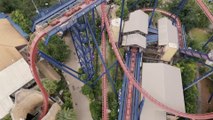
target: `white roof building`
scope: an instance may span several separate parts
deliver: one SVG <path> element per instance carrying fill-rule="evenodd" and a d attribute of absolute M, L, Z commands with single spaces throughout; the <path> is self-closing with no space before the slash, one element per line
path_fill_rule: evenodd
<path fill-rule="evenodd" d="M 11 100 L 10 95 L 19 89 L 33 79 L 29 66 L 23 58 L 23 57 L 18 50 L 22 48 L 28 44 L 27 40 L 20 35 L 13 27 L 7 19 L 0 19 L 0 45 L 1 43 L 0 50 L 0 119 L 1 119 L 6 115 L 8 114 L 13 105 L 13 101 Z"/>
<path fill-rule="evenodd" d="M 1 118 L 8 114 L 13 105 L 13 102 L 9 96 L 16 91 L 22 87 L 27 83 L 31 81 L 33 78 L 33 77 L 30 70 L 29 66 L 23 58 L 21 58 L 16 62 L 4 69 L 5 70 L 0 71 L 0 118 Z"/>
<path fill-rule="evenodd" d="M 173 24 L 172 26 L 172 21 L 165 17 L 158 20 L 158 28 L 159 36 L 158 45 L 160 46 L 164 46 L 164 51 L 163 49 L 164 54 L 162 55 L 161 60 L 167 61 L 171 61 L 172 58 L 176 53 L 179 47 L 178 40 L 178 33 L 177 29 Z"/>
<path fill-rule="evenodd" d="M 124 27 L 124 28 L 123 32 L 126 33 L 124 32 L 129 32 L 137 30 L 141 31 L 143 33 L 147 34 L 148 32 L 148 22 L 149 18 L 148 14 L 147 14 L 141 10 L 137 10 L 135 11 L 131 13 L 130 12 L 129 19 L 129 20 L 125 22 Z"/>
<path fill-rule="evenodd" d="M 142 76 L 143 74 L 142 81 L 142 86 L 148 93 L 156 99 L 168 106 L 179 111 L 184 112 L 185 112 L 185 108 L 183 92 L 181 76 L 180 69 L 163 63 L 144 63 L 143 65 Z M 157 106 L 152 103 L 147 99 L 145 99 L 145 100 L 142 112 L 140 118 L 142 120 L 166 120 L 167 115 L 165 111 L 161 109 Z"/>
<path fill-rule="evenodd" d="M 146 37 L 143 35 L 146 35 L 148 32 L 148 20 L 149 16 L 141 10 L 137 10 L 131 13 L 130 12 L 129 20 L 125 22 L 124 27 L 123 33 L 126 34 L 123 37 L 122 46 L 134 46 L 136 45 L 137 47 L 146 48 Z"/>
<path fill-rule="evenodd" d="M 172 26 L 172 21 L 165 17 L 158 20 L 158 26 L 159 36 L 158 45 L 168 45 L 172 47 L 178 48 L 178 33 L 177 29 L 173 24 Z"/>
<path fill-rule="evenodd" d="M 143 36 L 139 34 L 131 34 L 129 35 L 123 36 L 122 46 L 136 46 L 142 48 L 146 48 L 146 38 Z"/>

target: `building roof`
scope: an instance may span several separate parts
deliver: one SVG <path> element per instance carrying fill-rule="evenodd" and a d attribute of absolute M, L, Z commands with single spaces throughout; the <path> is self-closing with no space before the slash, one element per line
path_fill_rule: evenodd
<path fill-rule="evenodd" d="M 0 19 L 0 37 L 0 67 L 0 71 L 7 67 L 8 66 L 12 64 L 21 58 L 23 58 L 22 57 L 16 48 L 17 47 L 22 46 L 27 44 L 27 42 L 13 27 L 7 19 Z"/>
<path fill-rule="evenodd" d="M 142 76 L 143 74 L 142 81 L 142 87 L 152 96 L 161 102 L 172 108 L 182 112 L 185 112 L 185 107 L 183 93 L 182 83 L 180 69 L 163 63 L 144 63 L 143 65 Z M 161 109 L 149 101 L 150 100 L 145 99 L 145 101 L 142 113 L 140 119 L 143 120 L 166 120 L 166 112 Z"/>
<path fill-rule="evenodd" d="M 33 77 L 32 75 L 29 67 L 25 60 L 22 58 L 20 59 L 0 72 L 0 108 L 0 119 L 6 115 L 12 107 L 12 105 L 13 105 L 11 100 L 9 97 L 9 96 L 20 88 L 24 86 L 27 83 L 33 79 Z"/>
<path fill-rule="evenodd" d="M 123 46 L 136 46 L 142 48 L 146 48 L 146 38 L 143 36 L 137 33 L 135 34 L 131 34 L 123 36 L 122 45 Z"/>
<path fill-rule="evenodd" d="M 158 20 L 158 22 L 159 39 L 158 45 L 169 45 L 171 47 L 178 48 L 178 33 L 177 29 L 173 24 L 172 26 L 172 21 L 165 17 Z"/>
<path fill-rule="evenodd" d="M 27 44 L 27 42 L 15 29 L 10 23 L 7 19 L 0 19 L 0 35 L 1 33 L 0 40 L 0 44 L 2 45 L 15 47 L 20 46 L 24 44 Z"/>
<path fill-rule="evenodd" d="M 135 11 L 131 13 L 130 12 L 129 20 L 125 22 L 124 27 L 124 28 L 123 32 L 126 33 L 124 32 L 129 32 L 133 31 L 138 30 L 145 34 L 149 33 L 148 32 L 148 22 L 149 16 L 141 10 L 137 10 Z"/>

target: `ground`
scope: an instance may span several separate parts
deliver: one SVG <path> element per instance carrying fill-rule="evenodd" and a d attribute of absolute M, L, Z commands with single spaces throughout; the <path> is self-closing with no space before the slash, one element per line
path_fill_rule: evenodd
<path fill-rule="evenodd" d="M 92 120 L 92 119 L 89 107 L 89 101 L 87 97 L 81 93 L 81 88 L 84 84 L 70 75 L 66 73 L 63 73 L 63 74 L 69 85 L 69 88 L 71 93 L 73 104 L 74 110 L 77 116 L 77 120 Z M 80 68 L 80 65 L 78 61 L 77 55 L 76 55 L 74 46 L 72 42 L 70 34 L 65 36 L 65 41 L 68 46 L 69 46 L 71 50 L 71 54 L 70 57 L 65 64 L 72 68 L 72 69 L 77 70 Z"/>
<path fill-rule="evenodd" d="M 213 88 L 213 82 L 208 79 L 206 79 L 202 80 L 201 82 L 199 82 L 198 86 L 199 90 L 198 88 L 199 92 L 199 99 L 198 103 L 199 101 L 199 106 L 198 113 L 206 113 L 212 111 L 213 111 L 213 100 L 210 105 L 209 103 L 208 105 L 208 100 L 210 96 L 212 93 L 210 92 L 210 88 Z"/>
<path fill-rule="evenodd" d="M 205 31 L 205 30 L 197 28 L 192 29 L 189 33 L 190 37 L 194 40 L 201 42 L 203 41 L 207 41 L 208 40 L 208 36 L 209 36 L 208 32 Z"/>

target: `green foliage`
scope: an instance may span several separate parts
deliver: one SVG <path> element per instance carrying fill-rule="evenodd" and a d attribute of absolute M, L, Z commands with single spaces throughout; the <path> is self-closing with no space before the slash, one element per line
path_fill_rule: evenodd
<path fill-rule="evenodd" d="M 101 102 L 97 101 L 92 101 L 90 104 L 90 109 L 93 120 L 100 120 L 101 118 L 101 112 L 102 114 L 101 110 L 102 112 Z"/>
<path fill-rule="evenodd" d="M 56 94 L 57 90 L 57 81 L 53 80 L 45 79 L 46 80 L 42 80 L 42 83 L 44 87 L 47 91 L 49 95 L 51 95 Z"/>
<path fill-rule="evenodd" d="M 93 100 L 94 99 L 94 95 L 93 91 L 91 87 L 87 85 L 84 85 L 81 89 L 82 93 L 90 98 L 90 100 Z"/>
<path fill-rule="evenodd" d="M 58 82 L 57 87 L 57 91 L 63 91 L 61 96 L 63 101 L 64 101 L 64 105 L 63 103 L 62 108 L 67 108 L 72 109 L 73 107 L 71 94 L 67 85 L 66 81 L 64 80 L 62 80 Z"/>
<path fill-rule="evenodd" d="M 123 19 L 127 19 L 128 17 L 129 11 L 126 3 L 125 1 L 124 10 Z M 116 12 L 116 16 L 120 17 L 121 15 L 121 8 L 122 10 L 121 5 Z"/>
<path fill-rule="evenodd" d="M 118 104 L 117 99 L 114 93 L 113 92 L 109 92 L 108 94 L 108 98 L 109 108 L 111 111 L 109 114 L 109 119 L 112 120 L 116 120 L 118 116 L 118 110 L 117 112 L 118 108 Z"/>
<path fill-rule="evenodd" d="M 196 77 L 196 74 L 197 66 L 194 62 L 186 60 L 182 60 L 180 61 L 175 65 L 181 69 L 181 73 L 182 77 L 183 86 L 186 86 L 192 83 Z M 197 111 L 197 101 L 196 101 L 198 97 L 198 90 L 196 86 L 194 86 L 189 89 L 185 91 L 184 92 L 185 104 L 186 108 L 186 112 L 189 113 L 196 113 Z"/>
<path fill-rule="evenodd" d="M 17 11 L 13 11 L 11 14 L 11 17 L 14 22 L 19 25 L 20 25 L 20 26 L 25 32 L 29 33 L 30 31 L 30 24 L 31 24 L 30 20 L 26 17 L 24 13 L 19 10 L 15 10 Z"/>
<path fill-rule="evenodd" d="M 68 58 L 69 58 L 70 53 L 70 49 L 69 48 L 61 38 L 55 35 L 56 36 L 51 37 L 47 46 L 45 46 L 43 42 L 40 42 L 39 45 L 39 49 L 48 55 L 52 56 L 54 58 L 58 61 L 63 62 Z"/>
<path fill-rule="evenodd" d="M 11 116 L 10 115 L 10 114 L 6 115 L 2 120 L 12 120 Z"/>
<path fill-rule="evenodd" d="M 0 11 L 6 13 L 10 13 L 16 9 L 17 5 L 17 1 L 15 0 L 0 0 Z"/>
<path fill-rule="evenodd" d="M 69 108 L 65 108 L 60 111 L 59 112 L 56 117 L 56 120 L 77 120 L 76 114 L 75 114 L 74 110 L 68 109 Z"/>
<path fill-rule="evenodd" d="M 63 103 L 62 108 L 69 108 L 69 109 L 73 108 L 72 100 L 71 95 L 68 88 L 66 89 L 64 89 L 62 96 L 63 96 L 64 104 Z"/>
<path fill-rule="evenodd" d="M 194 0 L 189 0 L 182 11 L 180 13 L 179 17 L 184 25 L 185 25 L 187 31 L 188 31 L 193 28 L 203 28 L 208 26 L 209 25 L 209 21 L 208 19 L 203 12 L 199 7 Z M 173 11 L 175 10 L 177 6 L 179 1 L 174 0 L 173 2 L 167 2 L 167 5 L 163 8 L 169 11 Z"/>

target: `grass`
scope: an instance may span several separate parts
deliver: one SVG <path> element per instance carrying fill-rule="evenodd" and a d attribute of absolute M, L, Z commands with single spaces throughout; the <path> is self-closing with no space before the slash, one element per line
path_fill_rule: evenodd
<path fill-rule="evenodd" d="M 209 33 L 202 29 L 197 28 L 193 28 L 195 29 L 192 29 L 189 33 L 191 39 L 199 42 L 203 42 L 207 41 L 209 37 Z"/>

